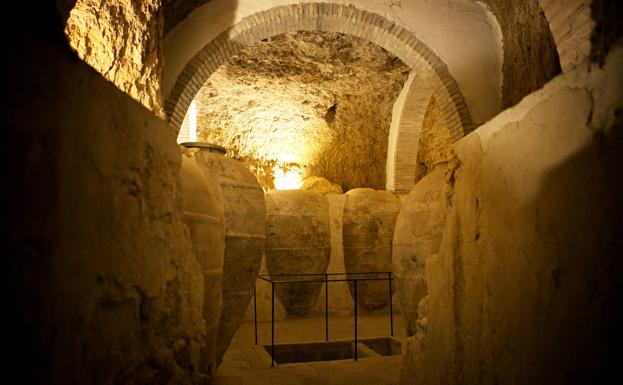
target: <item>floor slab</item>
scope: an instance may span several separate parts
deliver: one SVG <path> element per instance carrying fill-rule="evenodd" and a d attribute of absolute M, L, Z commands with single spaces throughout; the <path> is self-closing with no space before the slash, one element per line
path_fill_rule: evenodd
<path fill-rule="evenodd" d="M 258 322 L 258 345 L 255 345 L 254 323 L 248 321 L 240 327 L 233 339 L 213 382 L 214 385 L 368 385 L 395 385 L 399 383 L 403 355 L 385 356 L 373 356 L 356 360 L 346 360 L 283 364 L 270 367 L 270 356 L 263 346 L 271 343 L 271 322 Z M 275 344 L 310 342 L 321 342 L 325 340 L 325 318 L 290 319 L 275 322 Z M 390 325 L 389 316 L 384 315 L 364 315 L 359 317 L 358 326 L 358 339 L 390 336 Z M 352 316 L 347 317 L 332 317 L 329 321 L 329 337 L 331 341 L 354 339 L 354 321 Z M 394 318 L 394 337 L 404 343 L 405 336 L 401 318 L 397 314 Z"/>

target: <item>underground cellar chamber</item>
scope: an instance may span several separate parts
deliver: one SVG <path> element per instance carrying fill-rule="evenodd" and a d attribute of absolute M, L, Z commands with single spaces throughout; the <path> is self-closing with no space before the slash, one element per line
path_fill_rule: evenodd
<path fill-rule="evenodd" d="M 267 382 L 353 383 L 350 377 L 320 360 L 311 374 L 306 363 L 234 369 L 236 354 L 255 351 L 248 300 L 254 273 L 270 274 L 266 259 L 247 255 L 234 276 L 246 280 L 239 288 L 227 288 L 227 216 L 223 183 L 187 162 L 198 160 L 177 143 L 206 141 L 227 148 L 227 157 L 243 165 L 256 180 L 252 215 L 263 216 L 259 199 L 277 187 L 297 188 L 309 176 L 329 181 L 317 192 L 327 200 L 329 258 L 316 271 L 354 273 L 345 267 L 349 235 L 344 236 L 346 193 L 359 188 L 390 191 L 400 202 L 391 245 L 396 298 L 402 355 L 331 361 L 333 366 L 361 368 L 357 383 L 394 384 L 549 384 L 604 383 L 618 375 L 620 272 L 621 160 L 621 4 L 615 1 L 492 0 L 300 2 L 236 0 L 184 1 L 45 1 L 40 4 L 14 3 L 17 16 L 4 23 L 8 55 L 2 119 L 8 133 L 6 267 L 9 375 L 25 383 L 58 384 Z M 322 342 L 325 298 L 322 288 L 300 308 L 291 312 L 276 298 L 277 345 Z M 353 320 L 354 304 L 348 283 L 336 284 L 330 293 L 330 342 L 351 341 L 350 331 L 342 339 L 338 317 Z M 361 337 L 387 338 L 387 308 L 362 313 Z M 258 318 L 267 319 L 267 292 L 257 284 Z M 260 221 L 247 230 L 259 244 L 267 224 Z M 196 102 L 196 138 L 187 116 Z M 303 325 L 306 335 L 297 335 L 293 325 Z M 448 160 L 442 173 L 434 166 Z"/>

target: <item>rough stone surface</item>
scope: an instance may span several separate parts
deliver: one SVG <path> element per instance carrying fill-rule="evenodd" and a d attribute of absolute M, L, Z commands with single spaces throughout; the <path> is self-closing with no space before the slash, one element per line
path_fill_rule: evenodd
<path fill-rule="evenodd" d="M 417 148 L 417 164 L 415 181 L 416 183 L 435 168 L 435 165 L 439 162 L 447 161 L 450 157 L 452 150 L 452 137 L 445 120 L 443 113 L 439 108 L 434 98 L 432 98 L 427 109 L 422 125 L 419 141 Z"/>
<path fill-rule="evenodd" d="M 271 191 L 266 194 L 266 207 L 267 211 L 266 228 L 266 265 L 273 279 L 279 279 L 279 274 L 309 274 L 325 273 L 330 259 L 330 242 L 329 209 L 327 198 L 323 195 L 310 191 L 289 190 L 285 191 Z M 298 283 L 296 284 L 276 284 L 275 293 L 287 311 L 288 315 L 297 316 L 305 315 L 316 304 L 322 283 Z M 303 277 L 314 281 L 317 277 L 309 276 Z M 293 277 L 284 277 L 286 280 Z"/>
<path fill-rule="evenodd" d="M 303 182 L 300 188 L 301 190 L 318 192 L 319 193 L 325 194 L 329 193 L 334 194 L 341 194 L 342 192 L 341 186 L 330 182 L 329 180 L 323 177 L 307 177 Z"/>
<path fill-rule="evenodd" d="M 539 4 L 546 17 L 555 42 L 562 70 L 566 71 L 571 69 L 588 59 L 591 51 L 591 43 L 590 38 L 594 28 L 595 24 L 591 17 L 591 0 L 539 0 Z"/>
<path fill-rule="evenodd" d="M 540 88 L 548 81 L 561 72 L 561 69 L 555 43 L 549 25 L 537 0 L 484 0 L 496 16 L 502 31 L 504 55 L 502 94 L 502 109 L 515 105 L 526 95 Z"/>
<path fill-rule="evenodd" d="M 205 346 L 199 351 L 200 359 L 198 370 L 203 373 L 210 375 L 216 371 L 216 346 L 219 329 L 219 316 L 221 309 L 224 249 L 225 249 L 225 237 L 223 201 L 216 176 L 212 173 L 201 169 L 190 152 L 186 150 L 186 154 L 182 158 L 180 173 L 180 183 L 182 191 L 182 198 L 183 217 L 190 234 L 193 252 L 200 265 L 203 278 L 202 314 L 205 327 Z"/>
<path fill-rule="evenodd" d="M 192 13 L 169 34 L 165 43 L 164 91 L 167 98 L 167 114 L 175 128 L 180 127 L 189 103 L 212 72 L 243 47 L 268 37 L 301 30 L 317 30 L 346 33 L 372 42 L 386 49 L 402 59 L 414 71 L 426 71 L 429 66 L 437 68 L 440 78 L 446 79 L 444 87 L 451 96 L 457 109 L 461 111 L 461 122 L 468 126 L 473 122 L 485 122 L 500 111 L 500 89 L 502 78 L 502 34 L 494 15 L 479 2 L 467 0 L 409 0 L 398 6 L 376 0 L 331 0 L 316 2 L 301 0 L 214 0 Z M 197 71 L 199 65 L 203 70 Z"/>
<path fill-rule="evenodd" d="M 351 273 L 378 272 L 387 272 L 392 271 L 392 240 L 397 216 L 400 209 L 400 200 L 391 193 L 386 191 L 379 191 L 367 188 L 360 188 L 347 191 L 344 207 L 343 225 L 344 260 L 346 271 L 353 278 L 365 278 Z M 357 303 L 367 310 L 374 310 L 382 308 L 389 304 L 389 294 L 388 281 L 363 281 L 358 283 Z M 349 287 L 354 299 L 354 285 L 349 282 Z M 386 278 L 382 276 L 368 276 L 368 278 Z"/>
<path fill-rule="evenodd" d="M 71 45 L 80 57 L 123 91 L 161 117 L 164 117 L 163 100 L 160 88 L 162 75 L 163 55 L 162 43 L 163 15 L 160 9 L 161 0 L 129 0 L 122 2 L 111 0 L 78 0 L 73 8 L 67 21 L 65 32 Z"/>
<path fill-rule="evenodd" d="M 445 163 L 437 166 L 435 170 L 418 182 L 401 202 L 401 208 L 396 223 L 392 247 L 393 270 L 396 281 L 396 290 L 399 297 L 408 337 L 415 334 L 418 318 L 418 305 L 427 293 L 425 270 L 426 260 L 438 253 L 445 223 Z"/>
<path fill-rule="evenodd" d="M 199 351 L 206 345 L 203 315 L 203 278 L 200 265 L 194 256 L 188 231 L 183 221 L 179 183 L 180 154 L 169 126 L 118 89 L 78 58 L 68 45 L 53 1 L 38 4 L 15 3 L 20 13 L 29 16 L 12 24 L 6 48 L 9 57 L 3 89 L 12 97 L 3 100 L 1 118 L 9 141 L 7 176 L 12 181 L 6 197 L 7 247 L 2 272 L 11 274 L 11 279 L 2 279 L 10 333 L 5 340 L 8 357 L 6 375 L 21 383 L 62 385 L 75 384 L 197 384 L 208 380 L 199 373 Z"/>
<path fill-rule="evenodd" d="M 212 75 L 196 97 L 197 102 L 199 139 L 225 146 L 234 158 L 240 159 L 249 166 L 265 189 L 273 188 L 273 175 L 275 168 L 297 171 L 304 177 L 321 175 L 338 184 L 345 190 L 356 187 L 384 188 L 388 133 L 393 104 L 407 76 L 408 68 L 398 59 L 378 46 L 348 35 L 322 32 L 299 32 L 292 34 L 280 35 L 247 48 Z"/>
<path fill-rule="evenodd" d="M 418 332 L 408 346 L 403 380 L 404 384 L 535 384 L 607 384 L 619 375 L 621 336 L 617 329 L 622 321 L 620 276 L 623 269 L 620 257 L 623 235 L 621 229 L 623 182 L 620 166 L 623 162 L 623 93 L 619 85 L 623 83 L 623 48 L 611 51 L 602 68 L 587 63 L 557 78 L 457 143 L 456 156 L 451 163 L 447 199 L 447 223 L 438 255 L 426 261 L 426 274 L 429 298 L 421 308 Z"/>
<path fill-rule="evenodd" d="M 216 353 L 216 360 L 219 364 L 234 334 L 244 319 L 245 313 L 253 294 L 253 285 L 257 277 L 264 252 L 265 240 L 266 208 L 264 198 L 264 193 L 256 179 L 242 163 L 215 152 L 200 149 L 193 151 L 194 157 L 203 172 L 215 174 L 222 192 L 225 216 L 225 248 L 221 311 Z"/>
<path fill-rule="evenodd" d="M 392 19 L 394 8 L 389 13 L 380 11 L 372 4 L 373 0 L 365 0 L 356 5 L 314 3 L 279 5 L 272 0 L 242 1 L 239 8 L 226 8 L 226 2 L 217 0 L 193 13 L 167 40 L 167 53 L 175 46 L 175 56 L 167 55 L 168 78 L 165 82 L 168 95 L 166 109 L 171 125 L 176 128 L 180 127 L 179 142 L 188 141 L 189 133 L 183 123 L 185 115 L 195 116 L 194 99 L 201 87 L 218 68 L 246 46 L 277 35 L 309 29 L 345 33 L 373 43 L 393 53 L 407 64 L 418 79 L 433 77 L 424 83 L 412 82 L 405 97 L 396 99 L 393 109 L 404 113 L 393 114 L 388 144 L 386 184 L 388 190 L 406 192 L 413 186 L 416 164 L 415 155 L 421 123 L 432 92 L 444 114 L 455 141 L 474 128 L 474 122 L 483 122 L 499 111 L 502 53 L 502 39 L 498 24 L 492 13 L 479 3 L 469 3 L 462 0 L 441 3 L 422 0 L 410 1 L 396 11 L 406 17 L 398 21 Z M 236 19 L 245 15 L 239 22 L 226 20 L 235 11 Z M 183 69 L 176 81 L 172 83 L 171 74 Z M 206 45 L 195 46 L 198 41 L 211 41 Z M 205 24 L 205 18 L 216 19 L 214 23 Z M 453 65 L 458 65 L 459 69 L 453 72 Z M 435 47 L 434 53 L 429 47 Z"/>

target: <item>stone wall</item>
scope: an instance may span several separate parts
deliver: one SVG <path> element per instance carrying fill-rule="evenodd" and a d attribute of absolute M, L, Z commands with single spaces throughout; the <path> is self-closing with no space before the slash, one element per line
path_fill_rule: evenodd
<path fill-rule="evenodd" d="M 539 0 L 539 4 L 546 17 L 554 39 L 556 43 L 556 47 L 560 61 L 561 69 L 565 71 L 569 70 L 588 59 L 591 49 L 591 44 L 590 37 L 595 24 L 591 17 L 591 0 Z"/>
<path fill-rule="evenodd" d="M 621 336 L 617 329 L 623 319 L 620 301 L 622 293 L 620 278 L 623 266 L 619 257 L 623 236 L 619 223 L 623 213 L 620 197 L 623 192 L 623 177 L 619 166 L 623 163 L 623 93 L 619 85 L 623 83 L 623 50 L 619 47 L 607 58 L 603 69 L 587 63 L 551 81 L 541 90 L 530 95 L 515 107 L 504 112 L 457 143 L 446 186 L 447 222 L 439 254 L 428 259 L 426 265 L 428 297 L 420 303 L 417 335 L 409 340 L 403 375 L 404 384 L 566 384 L 605 383 L 619 375 Z"/>
<path fill-rule="evenodd" d="M 162 38 L 164 21 L 163 13 L 161 9 L 161 0 L 134 0 L 123 2 L 108 0 L 77 0 L 67 22 L 65 31 L 69 41 L 80 57 L 123 91 L 159 116 L 164 117 L 162 94 L 160 90 L 163 64 Z"/>
<path fill-rule="evenodd" d="M 200 90 L 196 98 L 198 134 L 200 140 L 218 144 L 227 148 L 229 155 L 245 162 L 266 190 L 273 188 L 273 169 L 296 170 L 304 178 L 311 176 L 322 176 L 342 186 L 343 191 L 358 187 L 384 188 L 385 184 L 385 165 L 387 154 L 387 143 L 392 106 L 410 70 L 394 55 L 375 45 L 353 36 L 335 33 L 303 31 L 274 37 L 250 46 L 231 58 L 231 62 L 220 67 Z M 182 127 L 188 124 L 188 115 Z"/>
<path fill-rule="evenodd" d="M 403 43 L 393 45 L 391 35 L 408 32 L 426 47 L 430 47 L 455 78 L 475 122 L 483 123 L 500 111 L 500 92 L 503 58 L 501 33 L 495 17 L 480 2 L 469 0 L 443 0 L 439 1 L 421 0 L 396 1 L 376 0 L 319 0 L 320 8 L 306 0 L 212 0 L 191 13 L 168 34 L 165 43 L 165 65 L 163 89 L 166 99 L 172 100 L 178 96 L 173 90 L 178 82 L 183 82 L 186 75 L 194 75 L 187 66 L 196 54 L 202 51 L 208 41 L 218 40 L 219 50 L 227 56 L 232 48 L 226 39 L 218 38 L 220 34 L 234 26 L 228 33 L 230 39 L 243 46 L 271 35 L 300 30 L 321 30 L 347 33 L 373 42 L 402 58 L 412 48 L 419 48 L 402 39 Z M 207 51 L 214 60 L 219 61 L 218 55 L 213 55 L 213 46 Z M 195 69 L 203 67 L 201 62 L 193 60 Z M 357 9 L 357 14 L 353 18 L 350 5 Z M 377 21 L 379 16 L 386 21 L 380 25 Z M 178 125 L 187 107 L 183 107 Z M 386 43 L 390 43 L 395 49 L 389 49 Z M 360 15 L 366 15 L 362 21 Z M 430 61 L 425 53 L 425 60 Z"/>
<path fill-rule="evenodd" d="M 180 27 L 181 40 L 177 32 L 169 35 L 168 41 L 179 49 L 179 55 L 170 58 L 171 67 L 182 65 L 178 78 L 164 87 L 171 90 L 167 97 L 165 108 L 171 123 L 176 128 L 181 126 L 189 106 L 205 82 L 224 63 L 250 44 L 285 33 L 301 31 L 315 31 L 336 32 L 351 35 L 373 43 L 394 54 L 415 72 L 428 78 L 421 90 L 414 81 L 407 99 L 425 99 L 434 94 L 453 133 L 463 135 L 465 130 L 473 129 L 471 113 L 455 78 L 451 75 L 448 67 L 432 49 L 421 41 L 414 33 L 386 17 L 349 4 L 309 3 L 278 6 L 249 15 L 233 26 L 228 25 L 217 35 L 211 36 L 214 28 L 204 29 L 206 22 L 204 11 L 217 3 L 213 2 L 201 8 L 202 19 L 196 19 L 193 14 L 183 25 L 192 24 L 192 31 Z M 477 78 L 478 91 L 474 90 L 474 95 L 489 95 L 478 100 L 485 106 L 482 110 L 498 111 L 498 94 L 496 89 L 491 93 L 492 84 L 497 84 L 497 66 L 497 41 L 491 39 L 491 20 L 483 16 L 483 9 L 478 5 L 473 4 L 477 9 L 457 9 L 451 6 L 443 7 L 440 14 L 457 15 L 469 15 L 467 20 L 459 18 L 460 37 L 454 36 L 451 44 L 453 48 L 467 44 L 465 29 L 481 26 L 484 34 L 474 33 L 468 43 L 475 43 L 478 55 L 484 62 L 477 60 L 462 63 L 462 75 L 468 72 L 471 79 Z M 393 191 L 405 191 L 413 185 L 415 169 L 408 159 L 410 155 L 414 155 L 405 143 L 417 140 L 418 124 L 412 125 L 403 131 L 401 122 L 395 145 L 403 145 L 408 148 L 397 149 L 393 152 L 395 165 L 389 171 L 394 170 L 396 176 L 394 185 L 387 188 Z M 198 36 L 202 36 L 211 41 L 189 55 L 189 47 L 196 45 Z M 480 70 L 489 69 L 485 76 L 475 75 L 474 63 L 482 63 Z M 428 99 L 422 111 L 414 110 L 415 117 L 409 120 L 416 121 L 423 117 Z M 485 41 L 476 43 L 471 40 L 475 36 L 482 36 Z M 402 113 L 413 112 L 408 107 Z M 454 19 L 451 24 L 456 27 L 457 23 Z M 181 65 L 180 60 L 188 60 Z"/>
<path fill-rule="evenodd" d="M 417 150 L 417 164 L 415 180 L 416 183 L 423 177 L 433 170 L 436 163 L 447 161 L 451 156 L 453 139 L 445 120 L 443 112 L 439 108 L 434 98 L 432 98 L 425 114 L 420 134 L 420 139 Z"/>
<path fill-rule="evenodd" d="M 516 104 L 526 95 L 541 88 L 544 84 L 556 75 L 561 72 L 560 64 L 555 42 L 547 20 L 537 0 L 484 0 L 496 16 L 502 31 L 504 55 L 501 107 L 505 109 Z"/>
<path fill-rule="evenodd" d="M 189 235 L 182 221 L 177 177 L 181 159 L 174 133 L 166 123 L 122 92 L 76 56 L 67 44 L 63 32 L 64 25 L 51 0 L 35 7 L 24 3 L 14 4 L 29 18 L 3 24 L 3 36 L 7 37 L 7 77 L 2 85 L 10 97 L 2 102 L 2 124 L 7 128 L 6 175 L 11 184 L 6 197 L 7 244 L 2 271 L 11 275 L 2 281 L 7 325 L 5 348 L 9 352 L 6 376 L 27 384 L 189 384 L 201 380 L 198 352 L 203 345 L 201 269 L 191 251 Z"/>

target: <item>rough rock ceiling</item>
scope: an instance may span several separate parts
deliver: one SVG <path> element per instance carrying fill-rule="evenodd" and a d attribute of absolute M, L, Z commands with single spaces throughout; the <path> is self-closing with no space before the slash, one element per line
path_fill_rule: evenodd
<path fill-rule="evenodd" d="M 202 88 L 196 98 L 198 120 L 198 139 L 226 146 L 230 155 L 244 161 L 258 177 L 264 188 L 273 188 L 274 172 L 296 172 L 302 177 L 321 176 L 341 185 L 344 191 L 357 187 L 384 188 L 388 135 L 393 104 L 407 77 L 409 69 L 396 57 L 379 47 L 349 35 L 319 32 L 299 32 L 294 34 L 281 35 L 249 47 L 217 71 Z"/>
<path fill-rule="evenodd" d="M 161 91 L 163 59 L 162 54 L 162 38 L 196 9 L 211 0 L 127 0 L 123 2 L 112 0 L 58 0 L 59 9 L 63 11 L 73 8 L 67 24 L 66 32 L 71 44 L 81 57 L 124 91 L 160 116 L 163 116 Z M 554 41 L 548 24 L 537 0 L 483 0 L 491 9 L 497 18 L 504 36 L 504 83 L 502 89 L 502 107 L 508 107 L 516 103 L 529 93 L 539 88 L 561 71 Z M 245 0 L 230 0 L 244 6 Z M 398 10 L 402 1 L 395 1 Z"/>
<path fill-rule="evenodd" d="M 494 14 L 502 30 L 504 50 L 502 97 L 502 108 L 510 107 L 518 102 L 526 95 L 540 88 L 548 81 L 561 72 L 558 55 L 549 24 L 539 4 L 539 0 L 477 0 L 488 6 Z M 164 0 L 165 14 L 165 34 L 192 12 L 210 0 Z M 376 2 L 390 4 L 399 16 L 402 5 L 410 2 L 406 0 L 383 0 L 361 1 L 353 0 L 353 4 L 363 5 Z M 231 0 L 237 2 L 242 9 L 248 3 L 254 2 L 257 0 Z M 439 1 L 440 5 L 453 2 L 445 1 Z M 298 0 L 292 3 L 305 2 Z"/>

